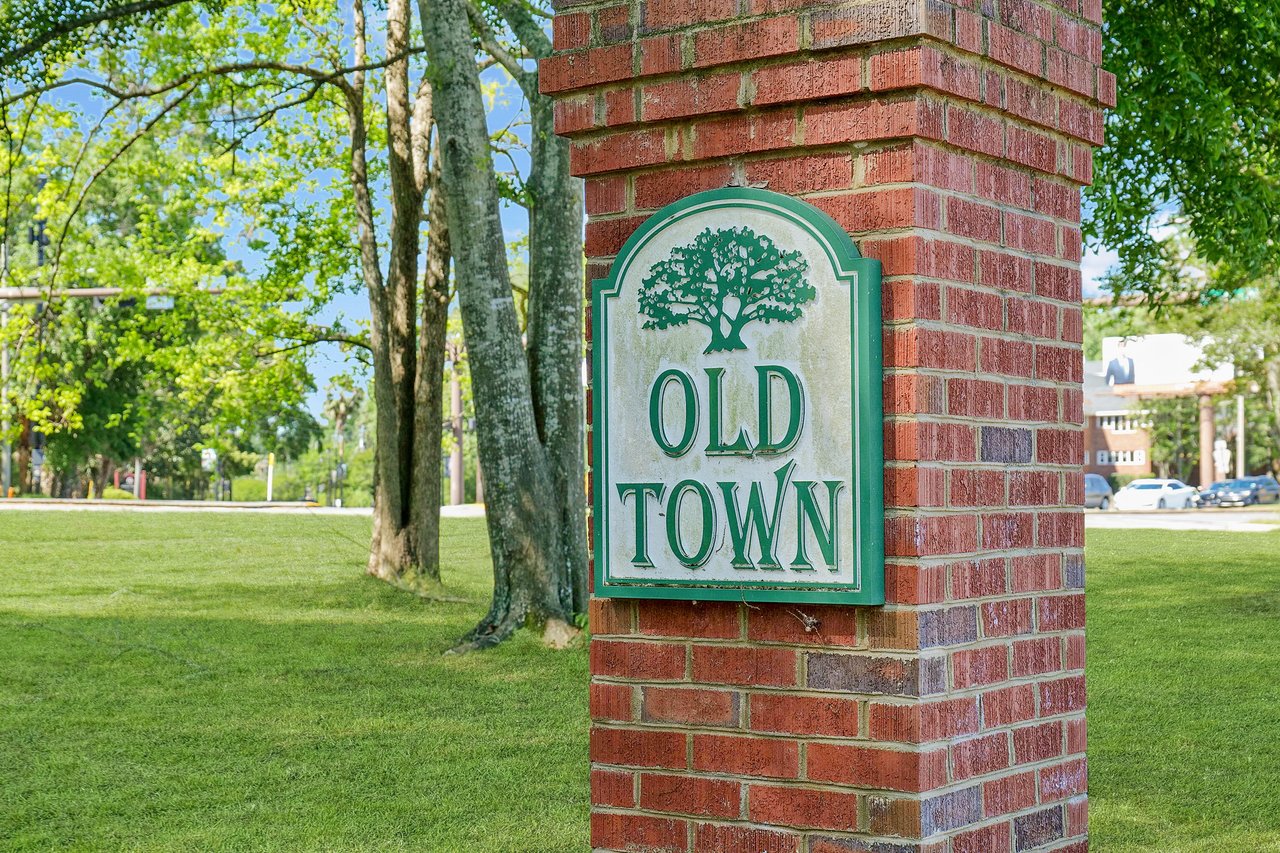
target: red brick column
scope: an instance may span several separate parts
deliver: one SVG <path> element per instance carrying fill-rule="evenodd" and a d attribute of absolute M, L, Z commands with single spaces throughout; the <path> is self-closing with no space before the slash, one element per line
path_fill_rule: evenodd
<path fill-rule="evenodd" d="M 629 233 L 657 208 L 690 193 L 738 182 L 800 196 L 829 212 L 884 269 L 887 606 L 876 608 L 595 601 L 591 613 L 592 845 L 599 850 L 768 853 L 1083 851 L 1086 847 L 1081 347 L 1079 187 L 1091 179 L 1091 150 L 1102 138 L 1101 106 L 1114 102 L 1114 78 L 1100 69 L 1100 0 L 862 0 L 562 0 L 555 22 L 556 55 L 542 64 L 542 87 L 556 94 L 558 131 L 574 139 L 573 170 L 587 179 L 589 274 L 600 278 Z"/>

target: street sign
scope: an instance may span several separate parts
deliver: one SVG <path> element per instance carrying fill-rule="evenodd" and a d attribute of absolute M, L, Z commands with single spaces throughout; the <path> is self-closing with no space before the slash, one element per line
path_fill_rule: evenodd
<path fill-rule="evenodd" d="M 780 194 L 750 188 L 729 188 L 696 194 L 661 210 L 640 227 L 620 252 L 608 277 L 593 284 L 593 463 L 596 594 L 601 596 L 765 601 L 883 603 L 883 479 L 879 262 L 862 258 L 844 230 L 818 208 Z"/>

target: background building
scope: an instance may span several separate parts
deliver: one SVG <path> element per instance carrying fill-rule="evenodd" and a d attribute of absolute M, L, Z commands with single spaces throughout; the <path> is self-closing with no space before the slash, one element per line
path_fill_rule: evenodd
<path fill-rule="evenodd" d="M 1153 474 L 1151 401 L 1175 398 L 1197 398 L 1200 406 L 1185 409 L 1186 422 L 1181 425 L 1193 442 L 1199 433 L 1200 487 L 1226 475 L 1227 463 L 1214 454 L 1217 439 L 1212 398 L 1227 391 L 1235 376 L 1231 364 L 1207 366 L 1203 346 L 1183 334 L 1161 334 L 1140 336 L 1103 338 L 1101 360 L 1084 363 L 1085 470 L 1089 473 L 1135 477 Z"/>
<path fill-rule="evenodd" d="M 1113 475 L 1146 476 L 1152 473 L 1148 421 L 1137 397 L 1116 394 L 1106 377 L 1107 361 L 1085 362 L 1084 378 L 1085 450 L 1085 471 L 1109 478 Z"/>

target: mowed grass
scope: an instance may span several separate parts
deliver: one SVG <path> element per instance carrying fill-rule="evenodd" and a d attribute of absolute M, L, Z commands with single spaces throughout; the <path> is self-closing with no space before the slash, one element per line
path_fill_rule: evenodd
<path fill-rule="evenodd" d="M 1137 530 L 1133 531 L 1090 531 L 1087 538 L 1089 776 L 1092 848 L 1103 853 L 1142 851 L 1216 853 L 1280 851 L 1280 533 L 1191 533 Z"/>
<path fill-rule="evenodd" d="M 462 602 L 423 602 L 362 577 L 367 519 L 313 516 L 0 512 L 0 849 L 578 851 L 587 849 L 586 652 L 549 653 L 527 635 L 491 652 L 457 658 L 440 654 L 484 612 L 490 579 L 482 521 L 445 521 L 446 582 Z M 1280 535 L 1097 531 L 1088 540 L 1091 809 L 1095 851 L 1280 851 Z"/>
<path fill-rule="evenodd" d="M 452 658 L 441 654 L 484 613 L 491 579 L 483 520 L 445 521 L 446 584 L 463 603 L 424 602 L 362 576 L 369 524 L 365 518 L 254 515 L 0 512 L 0 850 L 307 850 L 574 851 L 583 849 L 587 833 L 586 652 L 548 652 L 526 635 L 492 652 Z"/>

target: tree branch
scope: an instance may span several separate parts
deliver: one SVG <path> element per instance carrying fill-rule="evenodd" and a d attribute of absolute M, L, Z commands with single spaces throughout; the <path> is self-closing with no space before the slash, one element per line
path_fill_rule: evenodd
<path fill-rule="evenodd" d="M 97 10 L 62 20 L 36 37 L 11 48 L 0 55 L 0 67 L 7 67 L 16 61 L 34 53 L 55 40 L 96 24 L 137 15 L 161 11 L 177 5 L 180 5 L 190 0 L 138 0 L 124 5 Z"/>
<path fill-rule="evenodd" d="M 195 91 L 195 86 L 186 90 L 163 105 L 161 109 L 137 131 L 92 174 L 81 191 L 63 223 L 56 246 L 53 268 L 49 282 L 50 294 L 54 288 L 61 265 L 62 249 L 68 234 L 72 221 L 78 213 L 94 183 L 121 157 L 140 139 L 144 136 L 166 115 L 178 106 Z"/>
<path fill-rule="evenodd" d="M 380 69 L 425 51 L 424 47 L 416 45 L 378 62 L 360 61 L 350 66 L 329 71 L 303 65 L 269 61 L 257 61 L 222 64 L 185 73 L 166 83 L 151 87 L 136 87 L 120 88 L 101 81 L 83 77 L 65 78 L 52 83 L 31 88 L 0 100 L 0 108 L 5 106 L 58 89 L 74 85 L 85 85 L 105 92 L 120 100 L 126 100 L 151 97 L 167 93 L 194 80 L 246 71 L 275 71 L 303 76 L 319 83 L 329 83 L 345 90 L 351 87 L 345 79 L 348 74 L 356 74 L 362 82 L 364 71 Z"/>
<path fill-rule="evenodd" d="M 221 153 L 225 154 L 240 148 L 243 143 L 259 130 L 267 124 L 281 111 L 308 102 L 314 98 L 321 89 L 324 84 L 318 81 L 311 84 L 307 92 L 298 98 L 275 105 L 254 115 L 245 117 L 241 120 L 252 121 L 250 129 L 236 137 Z"/>
<path fill-rule="evenodd" d="M 530 4 L 521 0 L 495 0 L 494 4 L 502 15 L 525 50 L 538 59 L 547 58 L 553 51 L 553 45 L 542 28 L 533 19 L 532 14 L 535 10 Z"/>
<path fill-rule="evenodd" d="M 500 43 L 488 22 L 478 8 L 471 1 L 465 4 L 469 19 L 479 35 L 482 47 L 498 62 L 517 83 L 529 98 L 537 94 L 537 74 L 525 69 L 518 58 Z"/>

